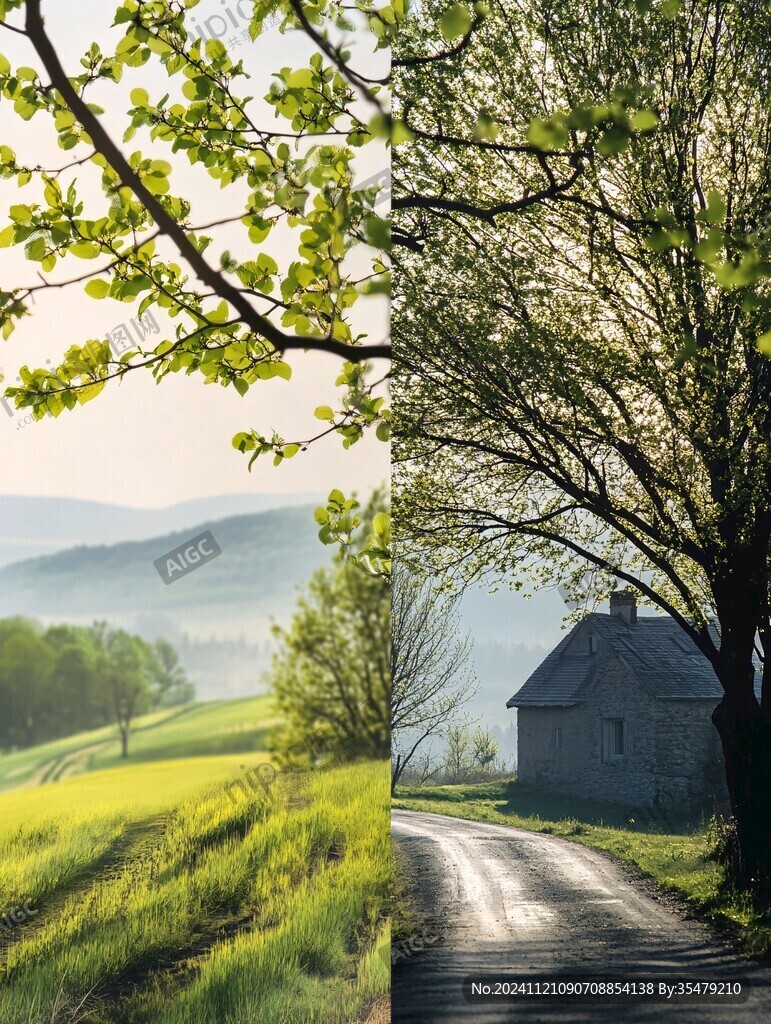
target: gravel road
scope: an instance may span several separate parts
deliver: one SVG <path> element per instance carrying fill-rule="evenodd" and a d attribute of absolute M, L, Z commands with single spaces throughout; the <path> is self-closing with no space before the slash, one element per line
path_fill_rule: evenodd
<path fill-rule="evenodd" d="M 771 1021 L 771 969 L 740 958 L 705 925 L 684 915 L 674 903 L 659 898 L 654 887 L 635 878 L 631 872 L 597 851 L 553 836 L 422 813 L 393 811 L 393 838 L 411 863 L 416 881 L 415 905 L 421 928 L 413 942 L 394 946 L 393 991 L 393 1024 L 537 1022 L 675 1022 L 679 1024 L 736 1024 Z M 611 972 L 614 978 L 653 977 L 658 982 L 679 978 L 698 980 L 749 979 L 752 989 L 748 1002 L 730 1005 L 669 1003 L 571 1003 L 468 1004 L 462 994 L 463 979 L 476 972 L 490 975 L 607 976 Z"/>

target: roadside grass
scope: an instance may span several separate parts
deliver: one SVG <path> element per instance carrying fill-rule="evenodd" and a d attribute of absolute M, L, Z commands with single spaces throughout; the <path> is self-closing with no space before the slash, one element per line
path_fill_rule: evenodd
<path fill-rule="evenodd" d="M 723 930 L 735 940 L 745 955 L 767 959 L 771 956 L 771 918 L 754 910 L 746 899 L 726 888 L 723 868 L 709 857 L 706 820 L 679 821 L 653 818 L 644 811 L 629 810 L 615 805 L 546 793 L 512 780 L 469 785 L 398 787 L 392 803 L 392 807 L 498 824 L 555 835 L 604 851 L 634 866 L 669 892 L 686 901 L 691 910 Z"/>
<path fill-rule="evenodd" d="M 270 793 L 258 789 L 231 801 L 211 773 L 232 779 L 247 755 L 237 757 L 197 758 L 97 772 L 53 786 L 0 795 L 0 812 L 6 828 L 0 830 L 0 890 L 12 904 L 29 896 L 40 911 L 0 953 L 0 1020 L 5 1024 L 62 1024 L 86 1013 L 93 1024 L 183 1024 L 213 1019 L 223 1024 L 350 1024 L 388 992 L 390 976 L 389 935 L 385 924 L 390 877 L 388 767 L 385 763 L 354 765 L 327 772 L 283 776 Z M 23 812 L 22 823 L 13 827 L 14 812 Z"/>
<path fill-rule="evenodd" d="M 421 930 L 421 920 L 413 905 L 411 896 L 414 886 L 414 872 L 409 859 L 394 842 L 392 850 L 393 876 L 390 898 L 391 906 L 390 916 L 393 945 L 397 945 Z"/>

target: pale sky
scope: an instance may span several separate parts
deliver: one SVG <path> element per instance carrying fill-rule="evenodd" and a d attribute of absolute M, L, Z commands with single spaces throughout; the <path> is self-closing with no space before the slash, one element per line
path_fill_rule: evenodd
<path fill-rule="evenodd" d="M 240 430 L 278 431 L 285 439 L 302 439 L 320 430 L 312 412 L 318 405 L 337 405 L 334 383 L 340 364 L 334 357 L 294 355 L 292 382 L 277 380 L 254 386 L 243 400 L 234 390 L 204 385 L 202 376 L 169 375 L 159 387 L 145 370 L 132 373 L 118 386 L 108 387 L 98 399 L 58 418 L 25 424 L 23 412 L 10 416 L 0 404 L 0 493 L 78 497 L 140 507 L 160 507 L 200 496 L 244 492 L 323 492 L 334 487 L 362 493 L 389 478 L 389 446 L 368 438 L 346 452 L 335 436 L 276 468 L 258 459 L 250 476 L 246 458 L 231 447 L 231 437 Z M 79 285 L 38 294 L 31 314 L 0 347 L 0 363 L 8 384 L 14 384 L 20 365 L 38 366 L 57 361 L 69 345 L 106 337 L 107 332 L 139 315 L 135 305 L 87 298 Z M 77 6 L 49 0 L 43 4 L 48 26 L 68 73 L 77 74 L 80 57 L 92 40 L 109 53 L 115 32 L 109 28 L 116 5 L 104 0 L 81 0 Z M 172 156 L 169 145 L 151 142 L 143 131 L 122 148 L 128 155 L 136 149 L 173 162 L 172 192 L 193 200 L 192 223 L 200 224 L 239 212 L 246 190 L 224 190 L 199 169 Z M 4 100 L 0 105 L 0 139 L 15 151 L 20 162 L 56 167 L 86 153 L 85 147 L 66 153 L 57 147 L 51 121 L 42 113 L 23 123 Z M 254 77 L 236 87 L 240 95 L 264 96 L 273 71 L 285 66 L 300 67 L 307 49 L 304 38 L 284 36 L 274 30 L 256 43 L 241 42 L 234 51 Z M 121 85 L 101 84 L 88 98 L 107 109 L 106 121 L 118 143 L 127 124 L 128 92 L 141 85 L 155 98 L 182 85 L 181 75 L 173 79 L 146 68 L 125 70 Z M 234 0 L 204 0 L 194 11 L 198 26 L 208 25 L 227 42 L 248 28 Z M 0 279 L 3 289 L 35 282 L 37 265 L 24 261 L 21 247 L 0 251 Z M 381 300 L 360 300 L 357 325 L 378 342 L 387 336 L 387 305 Z M 75 171 L 81 196 L 88 201 L 84 215 L 99 216 L 105 202 L 91 167 Z M 9 222 L 5 212 L 12 203 L 37 201 L 35 182 L 20 190 L 14 181 L 0 183 L 0 230 Z M 14 65 L 41 66 L 21 37 L 0 30 L 0 49 Z M 207 254 L 215 261 L 225 247 L 241 258 L 249 258 L 240 229 L 219 229 Z M 275 231 L 262 248 L 281 263 L 296 258 L 296 237 L 275 238 Z M 385 167 L 388 158 L 372 145 L 360 164 L 361 181 Z M 62 281 L 86 272 L 91 266 L 70 256 L 49 278 Z M 259 123 L 272 124 L 270 110 Z M 171 336 L 162 323 L 159 338 Z"/>

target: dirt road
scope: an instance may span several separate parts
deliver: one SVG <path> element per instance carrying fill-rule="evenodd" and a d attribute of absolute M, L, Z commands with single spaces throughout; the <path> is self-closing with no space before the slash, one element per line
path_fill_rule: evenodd
<path fill-rule="evenodd" d="M 416 908 L 421 927 L 412 951 L 409 943 L 395 946 L 393 976 L 393 1024 L 497 1024 L 510 1021 L 569 1022 L 619 1021 L 688 1024 L 727 1024 L 771 1021 L 771 969 L 739 958 L 703 924 L 685 917 L 614 861 L 598 852 L 552 836 L 421 813 L 393 811 L 393 837 L 414 868 Z M 470 1004 L 463 999 L 462 982 L 475 972 L 502 977 L 547 975 L 555 980 L 567 975 L 610 976 L 617 978 L 694 979 L 748 979 L 753 987 L 748 1002 L 736 1005 L 665 1003 L 568 1003 Z"/>

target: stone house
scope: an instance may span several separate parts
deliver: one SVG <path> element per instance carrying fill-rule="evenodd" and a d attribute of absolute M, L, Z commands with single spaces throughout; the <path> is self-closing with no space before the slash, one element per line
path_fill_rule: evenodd
<path fill-rule="evenodd" d="M 632 808 L 654 807 L 666 810 L 723 805 L 726 798 L 722 753 L 711 715 L 723 693 L 709 662 L 672 618 L 659 616 L 638 616 L 635 595 L 624 591 L 611 594 L 610 614 L 592 613 L 575 626 L 506 705 L 518 709 L 518 772 L 520 782 L 561 793 L 628 805 Z"/>

